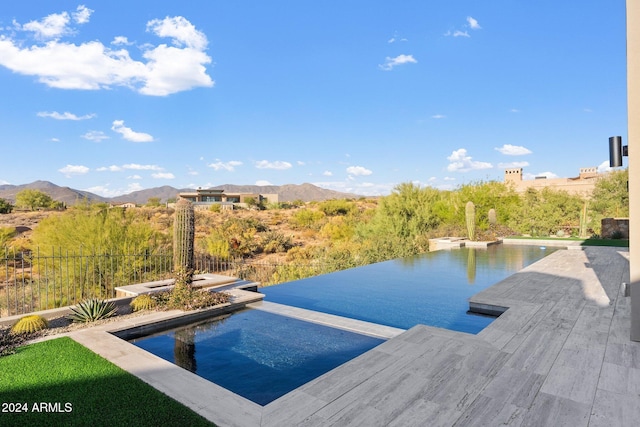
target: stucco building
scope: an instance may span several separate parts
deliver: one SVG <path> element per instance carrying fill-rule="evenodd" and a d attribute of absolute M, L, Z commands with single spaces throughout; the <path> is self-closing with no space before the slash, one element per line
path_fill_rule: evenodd
<path fill-rule="evenodd" d="M 540 190 L 546 187 L 550 187 L 556 190 L 562 190 L 572 194 L 587 196 L 591 194 L 597 181 L 603 174 L 599 174 L 596 167 L 581 168 L 578 177 L 568 178 L 555 178 L 537 177 L 528 181 L 523 179 L 523 168 L 513 168 L 505 170 L 504 182 L 513 185 L 516 192 L 523 193 L 529 188 Z"/>
<path fill-rule="evenodd" d="M 193 204 L 195 209 L 207 209 L 214 204 L 219 204 L 224 208 L 232 210 L 234 206 L 245 207 L 249 206 L 249 201 L 252 200 L 256 203 L 266 202 L 273 203 L 278 203 L 278 194 L 238 193 L 226 193 L 220 189 L 205 189 L 199 188 L 193 191 L 179 193 L 178 198 L 190 200 Z"/>

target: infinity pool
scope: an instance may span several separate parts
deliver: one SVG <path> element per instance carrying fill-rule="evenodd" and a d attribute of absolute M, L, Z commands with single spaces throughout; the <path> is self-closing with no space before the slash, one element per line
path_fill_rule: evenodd
<path fill-rule="evenodd" d="M 493 317 L 468 314 L 468 298 L 556 250 L 529 246 L 492 246 L 485 249 L 459 249 L 435 252 L 413 257 L 384 262 L 260 289 L 269 301 L 404 329 L 423 324 L 476 334 L 493 321 Z M 188 370 L 260 405 L 265 405 L 313 379 L 379 345 L 384 340 L 254 309 L 246 310 L 133 340 L 133 344 Z"/>
<path fill-rule="evenodd" d="M 495 318 L 468 313 L 468 299 L 475 294 L 500 281 L 556 250 L 555 248 L 543 248 L 536 246 L 510 246 L 494 245 L 485 249 L 465 248 L 432 252 L 412 257 L 393 260 L 259 289 L 268 301 L 404 329 L 408 329 L 418 324 L 422 324 L 475 334 L 492 322 Z"/>

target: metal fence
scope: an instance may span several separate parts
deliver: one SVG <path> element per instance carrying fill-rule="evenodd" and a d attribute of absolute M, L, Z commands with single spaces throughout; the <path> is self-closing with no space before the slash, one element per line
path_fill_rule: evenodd
<path fill-rule="evenodd" d="M 87 298 L 114 298 L 116 287 L 157 280 L 172 278 L 172 254 L 168 252 L 137 252 L 116 254 L 96 251 L 84 251 L 71 252 L 52 249 L 45 251 L 38 249 L 31 251 L 17 251 L 4 248 L 0 250 L 0 317 L 4 317 L 76 304 Z M 314 265 L 273 264 L 256 262 L 240 259 L 221 259 L 204 255 L 197 255 L 195 261 L 196 273 L 211 273 L 227 275 L 268 285 L 312 276 L 326 272 L 326 268 Z"/>

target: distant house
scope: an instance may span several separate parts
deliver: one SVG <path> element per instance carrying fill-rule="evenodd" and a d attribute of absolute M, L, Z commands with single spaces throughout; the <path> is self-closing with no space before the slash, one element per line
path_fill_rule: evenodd
<path fill-rule="evenodd" d="M 278 194 L 235 193 L 225 193 L 224 190 L 216 189 L 205 189 L 199 188 L 193 191 L 178 193 L 178 199 L 187 199 L 193 203 L 195 209 L 208 209 L 211 205 L 220 204 L 223 209 L 232 209 L 236 206 L 241 207 L 248 207 L 250 199 L 256 203 L 267 202 L 274 203 L 278 202 Z"/>
<path fill-rule="evenodd" d="M 603 174 L 599 174 L 596 167 L 590 167 L 586 168 L 581 168 L 579 176 L 571 178 L 547 178 L 543 176 L 528 180 L 523 180 L 523 168 L 513 168 L 505 170 L 504 181 L 505 183 L 513 185 L 516 192 L 523 193 L 529 188 L 539 189 L 550 187 L 556 190 L 562 190 L 572 194 L 587 196 L 591 195 L 597 181 Z"/>
<path fill-rule="evenodd" d="M 132 202 L 123 202 L 125 203 L 113 204 L 110 206 L 113 208 L 117 207 L 120 208 L 135 208 L 136 206 L 136 204 Z"/>

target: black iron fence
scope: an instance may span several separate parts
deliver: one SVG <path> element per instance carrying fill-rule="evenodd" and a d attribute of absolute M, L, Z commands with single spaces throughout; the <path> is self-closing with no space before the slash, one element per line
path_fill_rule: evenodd
<path fill-rule="evenodd" d="M 172 256 L 170 252 L 133 251 L 129 253 L 111 253 L 81 250 L 74 252 L 55 250 L 18 251 L 0 248 L 0 317 L 4 317 L 76 304 L 86 298 L 114 298 L 116 287 L 170 278 L 173 276 Z M 316 265 L 277 264 L 251 261 L 242 259 L 222 259 L 199 254 L 195 260 L 196 273 L 212 273 L 226 275 L 269 285 L 316 275 L 328 272 L 326 268 Z"/>

